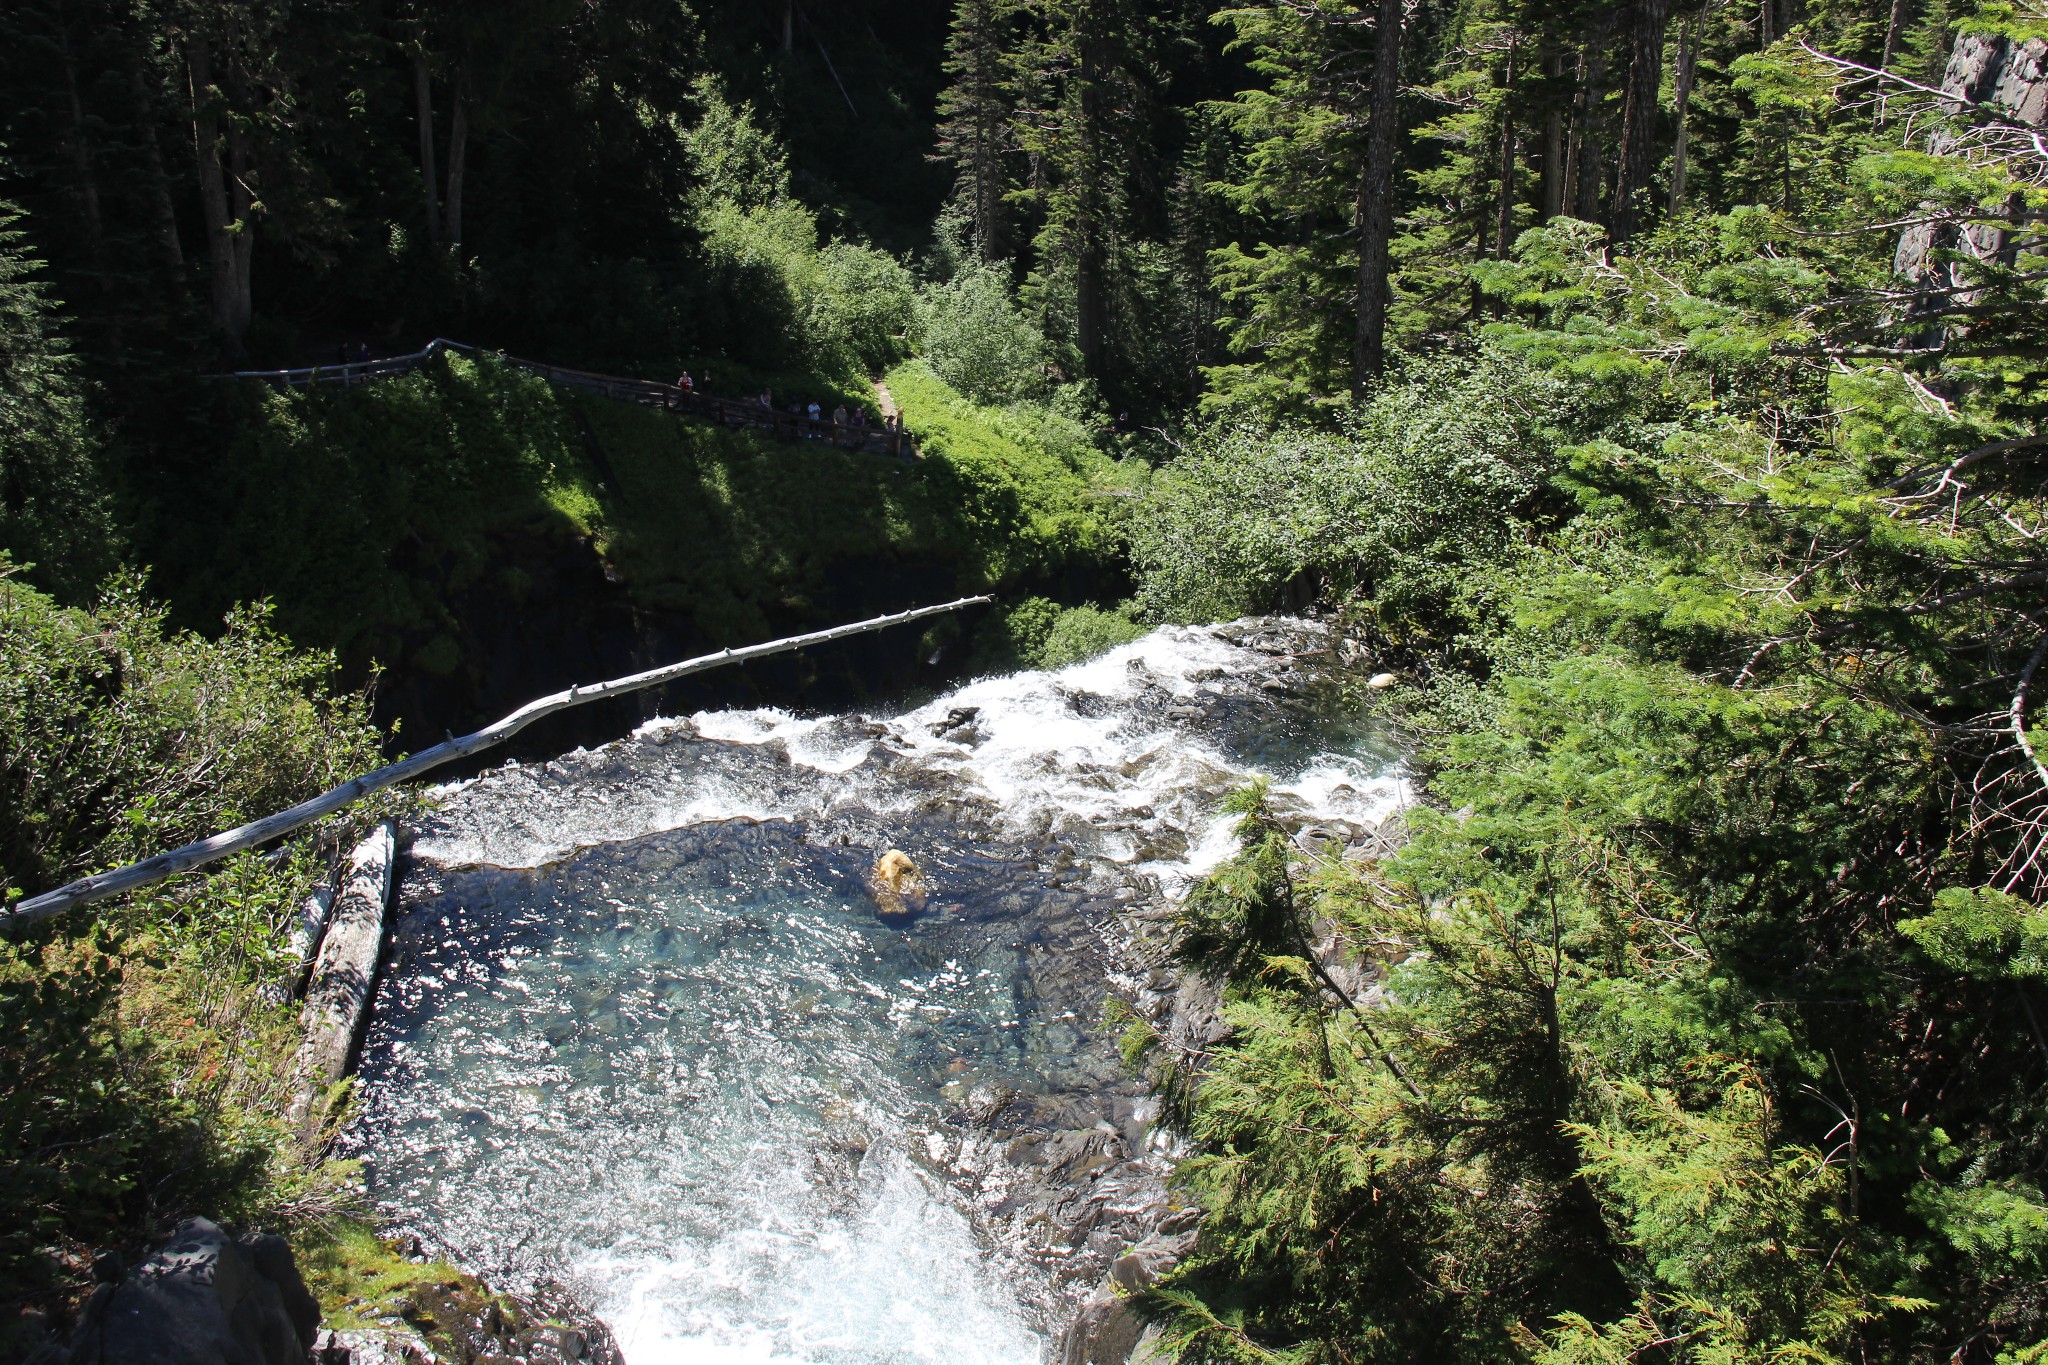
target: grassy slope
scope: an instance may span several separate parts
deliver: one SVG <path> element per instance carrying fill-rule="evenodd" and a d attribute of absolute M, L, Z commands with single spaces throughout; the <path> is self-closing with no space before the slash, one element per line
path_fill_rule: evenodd
<path fill-rule="evenodd" d="M 215 423 L 232 431 L 223 450 L 209 452 L 201 508 L 192 475 L 157 472 L 138 540 L 155 566 L 156 586 L 192 625 L 212 624 L 234 601 L 273 598 L 280 628 L 300 643 L 335 648 L 354 661 L 438 671 L 464 638 L 450 602 L 479 585 L 519 600 L 548 586 L 536 583 L 511 546 L 586 544 L 604 558 L 638 606 L 691 615 L 701 633 L 720 644 L 760 637 L 772 620 L 804 619 L 810 599 L 848 564 L 906 561 L 943 567 L 963 589 L 997 586 L 1111 554 L 1113 539 L 1079 462 L 1048 452 L 998 414 L 970 406 L 918 365 L 899 367 L 888 379 L 927 455 L 913 465 L 810 443 L 781 442 L 570 393 L 490 364 L 453 359 L 442 369 L 352 390 L 283 394 L 248 389 L 224 399 Z M 594 434 L 616 488 L 591 457 L 578 412 Z"/>

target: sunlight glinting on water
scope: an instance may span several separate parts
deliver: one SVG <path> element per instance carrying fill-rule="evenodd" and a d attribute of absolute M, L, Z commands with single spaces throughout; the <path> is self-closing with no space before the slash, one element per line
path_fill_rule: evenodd
<path fill-rule="evenodd" d="M 1132 1084 L 1098 1018 L 1107 983 L 1129 975 L 1112 909 L 1155 904 L 1231 853 L 1221 797 L 1256 772 L 1303 818 L 1365 825 L 1406 800 L 1391 750 L 1290 708 L 1254 684 L 1277 664 L 1215 631 L 1171 627 L 1070 670 L 980 680 L 889 722 L 740 710 L 651 723 L 625 744 L 455 785 L 418 843 L 362 1069 L 366 1111 L 352 1138 L 374 1195 L 471 1263 L 512 1280 L 565 1275 L 614 1326 L 633 1362 L 1028 1365 L 1046 1355 L 1060 1297 L 1047 1269 L 992 1248 L 973 1208 L 934 1159 L 967 1096 L 997 1090 L 1062 1113 Z M 911 853 L 932 886 L 927 912 L 905 922 L 880 918 L 861 883 L 875 855 L 890 845 Z"/>

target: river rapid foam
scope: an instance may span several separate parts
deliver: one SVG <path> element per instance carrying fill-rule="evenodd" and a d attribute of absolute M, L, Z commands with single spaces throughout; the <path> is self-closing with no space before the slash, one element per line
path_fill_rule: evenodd
<path fill-rule="evenodd" d="M 1365 830 L 1408 800 L 1395 750 L 1333 703 L 1319 629 L 1259 620 L 1218 628 L 1166 628 L 1083 665 L 977 681 L 900 716 L 799 718 L 775 711 L 722 711 L 651 723 L 623 742 L 448 787 L 414 842 L 361 1073 L 364 1113 L 347 1138 L 377 1200 L 431 1243 L 508 1282 L 567 1278 L 615 1328 L 633 1362 L 1038 1362 L 1065 1311 L 1146 1219 L 1165 1209 L 1167 1159 L 1142 1088 L 1119 1067 L 1101 1017 L 1105 994 L 1140 999 L 1161 977 L 1146 939 L 1181 889 L 1231 851 L 1221 798 L 1254 774 L 1267 776 L 1282 806 L 1341 835 Z M 887 846 L 915 857 L 932 888 L 925 912 L 905 923 L 879 917 L 862 875 Z"/>

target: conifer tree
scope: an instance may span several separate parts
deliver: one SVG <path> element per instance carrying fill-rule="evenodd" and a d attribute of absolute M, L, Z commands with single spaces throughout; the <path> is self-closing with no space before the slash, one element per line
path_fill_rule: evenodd
<path fill-rule="evenodd" d="M 951 82 L 939 98 L 936 159 L 951 165 L 956 173 L 954 200 L 965 212 L 971 247 L 984 262 L 1005 258 L 1011 249 L 1008 198 L 1012 186 L 1010 160 L 1015 147 L 1012 63 L 1016 42 L 1017 0 L 957 0 L 950 29 L 944 72 Z"/>

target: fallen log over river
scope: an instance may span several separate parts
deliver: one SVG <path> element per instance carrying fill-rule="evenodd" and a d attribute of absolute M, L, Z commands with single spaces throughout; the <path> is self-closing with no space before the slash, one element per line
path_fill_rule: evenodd
<path fill-rule="evenodd" d="M 484 729 L 446 742 L 359 777 L 279 813 L 121 868 L 92 875 L 26 900 L 0 918 L 0 934 L 72 908 L 144 886 L 277 839 L 295 829 L 336 812 L 369 795 L 501 743 L 542 717 L 593 701 L 656 686 L 692 673 L 874 631 L 992 601 L 988 596 L 973 596 L 793 637 L 722 651 L 597 684 L 576 686 L 529 703 Z"/>

